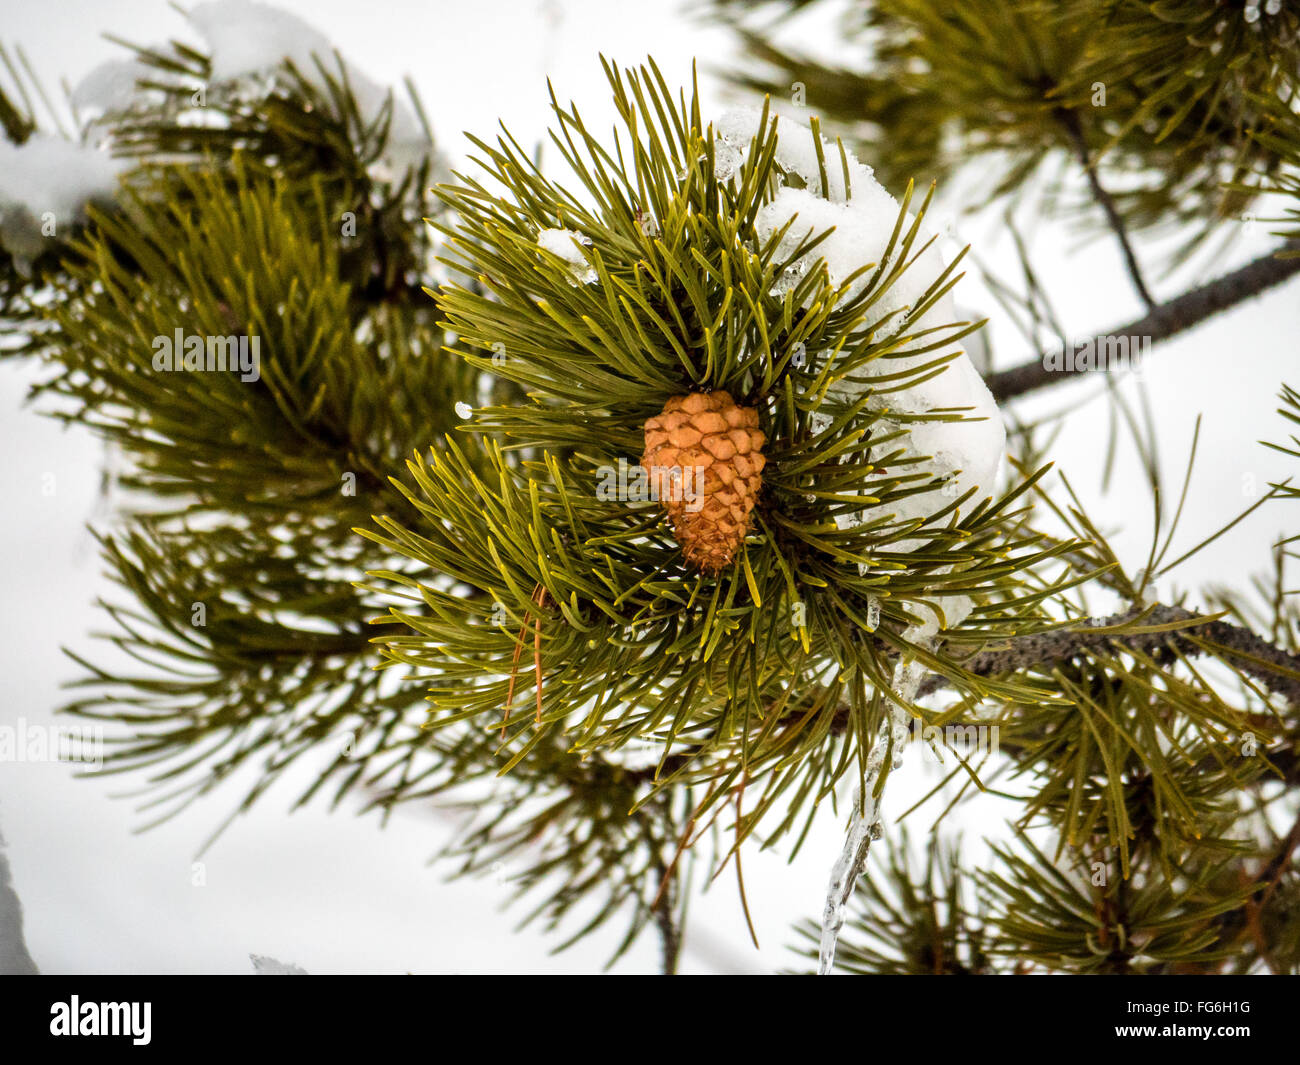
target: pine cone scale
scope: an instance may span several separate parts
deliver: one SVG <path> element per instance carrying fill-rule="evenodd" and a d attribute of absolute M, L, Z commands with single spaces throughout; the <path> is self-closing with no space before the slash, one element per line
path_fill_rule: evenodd
<path fill-rule="evenodd" d="M 761 451 L 767 439 L 758 426 L 758 410 L 737 406 L 728 392 L 718 391 L 669 398 L 661 413 L 649 419 L 644 426 L 645 450 L 642 460 L 656 494 L 664 506 L 687 563 L 702 572 L 717 573 L 730 564 L 748 532 L 766 460 Z"/>

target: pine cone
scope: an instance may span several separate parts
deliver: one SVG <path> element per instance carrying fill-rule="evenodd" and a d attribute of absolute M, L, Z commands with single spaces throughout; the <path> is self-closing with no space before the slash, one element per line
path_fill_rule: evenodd
<path fill-rule="evenodd" d="M 704 572 L 717 573 L 731 563 L 748 530 L 750 515 L 757 497 L 766 460 L 761 450 L 767 438 L 758 427 L 758 410 L 738 407 L 725 390 L 669 398 L 661 413 L 645 423 L 645 451 L 642 460 L 657 498 L 664 504 L 687 563 Z"/>

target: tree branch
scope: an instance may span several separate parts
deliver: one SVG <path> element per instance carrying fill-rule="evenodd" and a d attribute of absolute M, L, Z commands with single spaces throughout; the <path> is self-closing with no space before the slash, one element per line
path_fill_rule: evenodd
<path fill-rule="evenodd" d="M 1254 890 L 1240 906 L 1220 914 L 1211 924 L 1218 926 L 1220 944 L 1239 944 L 1243 932 L 1248 932 L 1252 920 L 1257 920 L 1259 910 L 1268 903 L 1283 875 L 1291 864 L 1291 856 L 1300 843 L 1300 818 L 1296 818 L 1286 836 L 1282 837 L 1275 853 L 1251 881 Z M 1163 970 L 1186 974 L 1214 972 L 1222 965 L 1221 961 L 1206 963 L 1191 962 L 1167 967 Z M 1273 969 L 1273 964 L 1264 950 L 1259 950 L 1260 957 Z M 1240 974 L 1250 965 L 1247 961 L 1244 968 L 1237 969 Z"/>
<path fill-rule="evenodd" d="M 653 910 L 661 941 L 662 952 L 661 975 L 675 975 L 681 950 L 682 936 L 675 917 L 675 872 L 661 866 L 663 874 L 667 881 L 654 905 Z"/>
<path fill-rule="evenodd" d="M 1137 607 L 1106 618 L 1093 620 L 1085 626 L 1014 638 L 1001 647 L 976 654 L 964 667 L 978 676 L 997 675 L 1064 662 L 1087 650 L 1105 650 L 1115 643 L 1155 656 L 1168 655 L 1171 651 L 1190 656 L 1205 653 L 1203 643 L 1213 645 L 1224 657 L 1271 692 L 1285 697 L 1294 706 L 1300 707 L 1300 656 L 1280 649 L 1244 627 L 1221 620 L 1211 620 L 1178 606 L 1157 606 L 1153 608 Z M 1101 630 L 1138 619 L 1153 626 L 1192 621 L 1200 623 L 1181 630 L 1122 634 L 1088 631 L 1089 627 Z M 933 674 L 922 686 L 921 695 L 930 693 L 947 684 L 946 679 Z"/>
<path fill-rule="evenodd" d="M 1285 259 L 1277 258 L 1278 253 L 1300 251 L 1300 240 L 1291 240 L 1274 251 L 1224 276 L 1193 289 L 1155 308 L 1145 316 L 1093 338 L 1092 343 L 1097 346 L 1104 337 L 1149 337 L 1153 343 L 1170 338 L 1195 326 L 1216 314 L 1282 283 L 1300 272 L 1300 255 Z M 1022 364 L 994 374 L 986 382 L 998 401 L 1004 401 L 1071 378 L 1086 369 L 1064 370 L 1046 368 L 1047 353 L 1041 353 Z"/>
<path fill-rule="evenodd" d="M 1057 114 L 1071 141 L 1089 182 L 1093 198 L 1105 213 L 1108 223 L 1120 246 L 1130 278 L 1139 297 L 1150 311 L 1157 305 L 1146 285 L 1123 219 L 1111 196 L 1101 183 L 1077 113 L 1067 108 L 1060 108 Z"/>

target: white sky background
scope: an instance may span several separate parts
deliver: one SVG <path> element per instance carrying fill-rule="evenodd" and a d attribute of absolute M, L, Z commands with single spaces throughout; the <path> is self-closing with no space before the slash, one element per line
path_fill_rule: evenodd
<path fill-rule="evenodd" d="M 131 799 L 111 798 L 139 785 L 138 777 L 109 783 L 74 779 L 65 765 L 6 765 L 0 768 L 0 825 L 26 915 L 29 950 L 44 972 L 250 972 L 249 952 L 270 955 L 313 972 L 583 972 L 601 967 L 622 930 L 618 924 L 557 957 L 548 954 L 559 938 L 514 929 L 525 908 L 499 909 L 509 889 L 490 878 L 445 882 L 446 868 L 425 863 L 446 839 L 450 822 L 432 811 L 404 810 L 387 826 L 318 804 L 289 816 L 285 811 L 314 775 L 307 758 L 252 811 L 235 823 L 205 856 L 207 886 L 191 886 L 194 852 L 242 794 L 239 781 L 157 830 L 133 835 L 143 819 Z M 699 57 L 706 104 L 721 104 L 724 95 L 707 68 L 732 54 L 728 36 L 688 19 L 671 0 L 623 4 L 595 0 L 435 2 L 284 0 L 279 5 L 313 22 L 362 70 L 383 82 L 413 76 L 443 152 L 463 160 L 462 129 L 489 137 L 502 118 L 525 146 L 542 138 L 548 119 L 544 78 L 551 76 L 562 99 L 575 98 L 591 120 L 608 99 L 597 52 L 629 65 L 652 53 L 671 84 L 689 79 L 691 57 Z M 83 430 L 66 431 L 21 402 L 38 369 L 0 365 L 0 589 L 0 722 L 50 723 L 77 671 L 59 647 L 95 652 L 87 633 L 107 627 L 95 597 L 112 596 L 85 524 L 104 518 L 98 492 L 103 448 Z M 1300 296 L 1295 283 L 1155 350 L 1143 383 L 1128 381 L 1124 390 L 1145 389 L 1155 410 L 1173 507 L 1197 413 L 1205 414 L 1197 470 L 1174 557 L 1251 501 L 1245 490 L 1293 474 L 1286 461 L 1255 442 L 1285 435 L 1274 397 L 1282 380 L 1300 386 Z M 829 867 L 839 849 L 843 820 L 826 810 L 793 866 L 778 852 L 745 851 L 746 883 L 762 949 L 749 945 L 730 869 L 693 907 L 683 972 L 764 972 L 793 965 L 791 923 L 819 914 Z M 50 89 L 122 51 L 99 37 L 105 31 L 142 44 L 189 33 L 181 16 L 161 0 L 0 0 L 0 25 L 6 44 L 22 44 Z M 1069 330 L 1081 337 L 1136 317 L 1139 310 L 1111 244 L 1045 228 L 1033 235 L 1034 261 Z M 1102 498 L 1098 481 L 1107 427 L 1105 402 L 1095 401 L 1075 415 L 1052 452 L 1106 529 L 1128 528 L 1115 542 L 1140 566 L 1150 537 L 1150 500 L 1131 446 L 1122 447 L 1112 493 Z M 1268 566 L 1268 544 L 1300 524 L 1282 503 L 1268 505 L 1161 586 L 1163 598 L 1212 581 L 1239 586 Z M 1261 253 L 1270 241 L 1262 226 L 1220 262 L 1200 262 L 1155 286 L 1166 296 Z M 969 281 L 958 289 L 958 302 L 994 316 L 994 354 L 1000 366 L 1019 362 L 1028 351 L 978 288 Z M 1016 261 L 994 217 L 958 230 L 1002 276 L 1015 277 Z M 896 813 L 931 786 L 938 768 L 915 759 L 885 805 Z M 1101 387 L 1097 380 L 1055 389 L 1025 410 L 1052 411 Z M 647 934 L 614 971 L 653 972 L 659 943 Z M 973 825 L 982 832 L 1006 813 L 990 804 Z M 41 495 L 47 473 L 56 477 L 55 496 Z"/>

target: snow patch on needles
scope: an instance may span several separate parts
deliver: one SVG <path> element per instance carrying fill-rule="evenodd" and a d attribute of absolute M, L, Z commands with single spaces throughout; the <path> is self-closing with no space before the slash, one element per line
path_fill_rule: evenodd
<path fill-rule="evenodd" d="M 413 110 L 342 57 L 337 57 L 333 45 L 324 34 L 299 17 L 271 5 L 247 0 L 212 0 L 196 5 L 188 17 L 210 49 L 212 76 L 214 81 L 233 81 L 273 72 L 287 59 L 307 81 L 323 86 L 319 67 L 342 76 L 356 100 L 361 117 L 370 124 L 378 121 L 390 99 L 391 107 L 388 142 L 380 162 L 388 178 L 400 179 L 405 170 L 416 168 L 433 152 L 429 139 Z"/>
<path fill-rule="evenodd" d="M 71 94 L 71 101 L 80 118 L 93 119 L 105 114 L 127 111 L 146 95 L 139 85 L 141 81 L 159 82 L 165 78 L 164 72 L 135 59 L 122 60 L 108 60 L 97 65 L 77 83 Z"/>
<path fill-rule="evenodd" d="M 919 314 L 927 292 L 946 268 L 938 245 L 922 221 L 906 267 L 872 304 L 877 339 L 899 338 L 895 350 L 854 375 L 832 384 L 830 394 L 851 403 L 877 388 L 868 406 L 879 414 L 900 416 L 879 423 L 883 433 L 906 427 L 904 459 L 925 461 L 907 468 L 927 469 L 946 480 L 945 490 L 928 492 L 888 504 L 900 521 L 932 516 L 972 488 L 977 500 L 992 493 L 1005 444 L 1005 430 L 995 400 L 960 342 L 942 342 L 960 320 L 950 290 Z M 853 299 L 866 290 L 878 272 L 882 278 L 897 266 L 898 250 L 889 251 L 901 206 L 875 178 L 872 170 L 839 145 L 820 138 L 808 126 L 785 117 L 768 116 L 778 135 L 774 161 L 786 184 L 756 216 L 756 237 L 765 244 L 788 225 L 777 249 L 777 260 L 791 262 L 771 292 L 779 297 L 793 290 L 808 272 L 824 267 L 831 285 L 844 288 L 842 299 Z M 715 124 L 715 176 L 726 181 L 741 168 L 759 133 L 761 111 L 744 109 L 726 112 Z M 915 371 L 938 360 L 943 371 L 904 388 L 875 380 L 880 376 Z M 798 247 L 821 234 L 829 234 L 815 248 L 796 258 Z M 858 525 L 869 508 L 858 515 L 840 515 L 842 529 Z M 961 420 L 913 422 L 912 417 L 944 415 Z M 895 545 L 901 551 L 920 546 L 919 539 Z M 916 220 L 907 213 L 899 239 Z"/>
<path fill-rule="evenodd" d="M 328 38 L 304 20 L 274 6 L 249 0 L 213 0 L 195 6 L 188 16 L 211 50 L 211 75 L 214 80 L 225 81 L 272 70 L 287 58 L 305 76 L 310 77 L 315 68 L 314 56 L 327 65 L 333 53 L 333 47 Z"/>
<path fill-rule="evenodd" d="M 769 125 L 775 125 L 779 137 L 774 158 L 777 165 L 786 175 L 796 175 L 813 195 L 841 204 L 851 196 L 868 198 L 873 195 L 893 201 L 875 179 L 873 169 L 859 161 L 848 151 L 841 157 L 839 145 L 821 138 L 822 152 L 826 174 L 827 189 L 823 191 L 817 149 L 810 127 L 787 118 L 769 115 Z M 727 157 L 739 156 L 736 169 L 741 165 L 759 131 L 762 112 L 752 108 L 740 108 L 727 111 L 713 125 L 716 142 L 727 149 Z M 846 188 L 844 170 L 847 162 L 850 185 Z"/>
<path fill-rule="evenodd" d="M 34 133 L 20 146 L 0 138 L 0 245 L 14 257 L 19 270 L 28 275 L 32 261 L 45 249 L 47 237 L 62 235 L 68 227 L 85 222 L 87 203 L 111 200 L 119 175 L 129 164 L 93 147 L 46 134 Z"/>
<path fill-rule="evenodd" d="M 262 94 L 274 88 L 278 69 L 288 60 L 305 80 L 325 92 L 324 71 L 351 91 L 363 122 L 375 125 L 389 107 L 388 138 L 382 155 L 375 165 L 375 178 L 386 182 L 400 181 L 407 171 L 418 169 L 428 157 L 439 163 L 426 132 L 413 109 L 338 54 L 327 36 L 297 16 L 273 6 L 251 0 L 210 0 L 196 5 L 186 16 L 207 46 L 213 86 L 253 87 Z M 72 92 L 73 105 L 88 119 L 127 111 L 146 95 L 140 81 L 163 83 L 175 80 L 168 72 L 135 59 L 109 61 L 96 67 L 79 82 Z"/>
<path fill-rule="evenodd" d="M 591 245 L 591 239 L 579 231 L 560 228 L 549 228 L 539 232 L 537 242 L 540 248 L 553 254 L 564 260 L 568 267 L 569 283 L 575 287 L 581 284 L 591 284 L 596 282 L 598 278 L 597 271 L 591 266 L 581 248 Z"/>
<path fill-rule="evenodd" d="M 794 223 L 782 239 L 777 254 L 779 260 L 789 259 L 800 245 L 815 235 L 834 230 L 818 247 L 793 262 L 802 274 L 822 260 L 832 284 L 840 288 L 863 266 L 878 267 L 897 221 L 900 205 L 873 180 L 874 187 L 883 196 L 871 195 L 868 190 L 846 202 L 831 202 L 806 189 L 784 188 L 756 216 L 755 225 L 759 238 L 766 243 L 789 222 Z M 906 270 L 882 295 L 876 305 L 882 322 L 881 335 L 887 337 L 900 331 L 907 311 L 942 270 L 942 264 L 932 245 L 915 264 L 926 277 L 912 279 L 913 269 Z M 847 285 L 844 298 L 853 299 L 867 288 L 875 271 L 870 268 Z M 937 267 L 937 271 L 925 273 L 925 266 Z"/>

